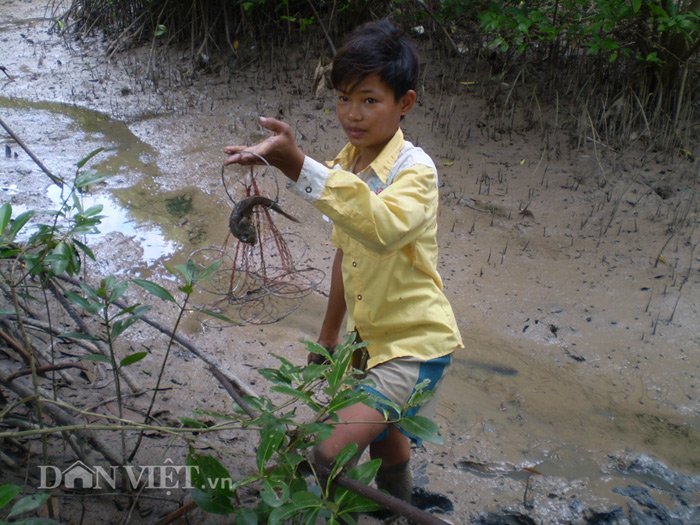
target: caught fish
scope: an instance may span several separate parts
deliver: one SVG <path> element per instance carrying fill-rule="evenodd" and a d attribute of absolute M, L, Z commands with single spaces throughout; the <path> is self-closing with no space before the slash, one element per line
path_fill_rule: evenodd
<path fill-rule="evenodd" d="M 253 245 L 257 243 L 257 232 L 251 218 L 252 211 L 255 206 L 263 206 L 276 212 L 295 222 L 300 222 L 299 220 L 283 211 L 275 201 L 266 197 L 260 196 L 254 196 L 242 200 L 236 204 L 229 218 L 229 228 L 232 234 L 242 242 Z"/>

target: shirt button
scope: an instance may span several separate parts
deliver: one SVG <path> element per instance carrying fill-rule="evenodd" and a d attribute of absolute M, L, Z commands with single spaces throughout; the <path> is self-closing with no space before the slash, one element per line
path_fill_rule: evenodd
<path fill-rule="evenodd" d="M 357 267 L 358 263 L 357 265 L 357 261 L 352 261 L 352 265 L 353 267 Z"/>
<path fill-rule="evenodd" d="M 305 189 L 306 193 L 309 194 L 313 192 L 311 191 L 313 191 L 311 186 L 307 186 Z"/>
<path fill-rule="evenodd" d="M 360 301 L 362 300 L 362 294 L 358 294 L 357 296 L 357 300 Z"/>

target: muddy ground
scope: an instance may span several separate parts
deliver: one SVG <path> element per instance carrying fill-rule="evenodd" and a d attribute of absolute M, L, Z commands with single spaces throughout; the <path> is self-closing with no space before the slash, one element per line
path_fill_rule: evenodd
<path fill-rule="evenodd" d="M 498 83 L 489 103 L 477 87 L 486 80 L 466 68 L 429 60 L 417 107 L 404 124 L 408 138 L 426 149 L 439 165 L 442 190 L 440 216 L 441 272 L 465 341 L 447 381 L 437 415 L 446 443 L 417 449 L 413 471 L 419 484 L 450 496 L 455 509 L 442 517 L 453 523 L 532 519 L 534 523 L 630 523 L 697 522 L 700 518 L 700 253 L 698 164 L 685 155 L 648 151 L 642 142 L 618 152 L 585 131 L 574 136 L 560 125 L 576 117 L 576 107 L 533 104 L 530 91 Z M 163 266 L 223 245 L 230 206 L 221 182 L 222 147 L 258 138 L 257 115 L 280 116 L 292 124 L 306 153 L 320 159 L 330 158 L 343 144 L 343 135 L 335 124 L 331 96 L 313 97 L 313 73 L 321 46 L 262 55 L 248 49 L 237 63 L 198 70 L 181 57 L 160 58 L 149 78 L 147 55 L 137 50 L 107 58 L 99 40 L 75 43 L 50 32 L 50 15 L 39 2 L 5 1 L 0 2 L 0 62 L 8 75 L 0 80 L 0 115 L 56 175 L 73 177 L 78 160 L 98 146 L 107 147 L 94 166 L 115 175 L 94 197 L 109 213 L 94 244 L 99 263 L 88 264 L 90 274 L 148 278 L 173 286 Z M 285 190 L 281 181 L 280 203 L 303 221 L 299 226 L 274 218 L 292 245 L 296 268 L 315 268 L 309 292 L 298 298 L 265 299 L 264 310 L 230 312 L 258 322 L 284 315 L 278 322 L 227 328 L 190 316 L 184 333 L 254 389 L 266 391 L 256 369 L 275 365 L 274 352 L 301 363 L 305 360 L 304 340 L 314 340 L 324 309 L 331 255 L 330 227 L 316 211 Z M 197 408 L 226 410 L 231 402 L 200 360 L 182 350 L 171 359 L 159 408 L 174 418 Z M 0 136 L 12 153 L 0 160 L 0 199 L 19 211 L 56 206 L 57 193 L 46 176 L 8 136 Z M 151 382 L 164 344 L 145 329 L 132 333 L 131 347 L 148 348 L 152 354 L 139 365 L 138 380 Z M 213 446 L 227 450 L 230 469 L 245 473 L 251 441 L 244 436 L 225 436 Z M 82 503 L 87 522 L 119 522 L 125 516 L 109 502 L 95 498 Z M 152 439 L 138 459 L 144 464 L 167 457 L 181 460 L 185 447 Z M 152 522 L 176 508 L 186 495 L 145 503 L 146 512 L 131 522 Z M 497 106 L 513 96 L 520 99 L 514 120 Z M 66 520 L 77 521 L 75 496 L 63 500 Z M 158 305 L 157 318 L 172 323 L 175 314 Z M 63 468 L 76 460 L 68 452 L 54 461 Z M 214 519 L 193 510 L 190 519 L 206 523 Z"/>

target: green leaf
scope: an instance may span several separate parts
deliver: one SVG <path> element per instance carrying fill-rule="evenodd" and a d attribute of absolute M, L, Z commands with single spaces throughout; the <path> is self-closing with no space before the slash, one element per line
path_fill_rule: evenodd
<path fill-rule="evenodd" d="M 410 407 L 419 406 L 424 404 L 433 397 L 433 391 L 428 389 L 430 385 L 431 381 L 428 379 L 424 379 L 420 384 L 416 385 L 415 390 L 407 402 L 407 406 Z"/>
<path fill-rule="evenodd" d="M 358 481 L 365 484 L 370 484 L 375 477 L 381 465 L 381 459 L 374 459 L 364 463 L 357 465 L 346 472 L 347 477 Z"/>
<path fill-rule="evenodd" d="M 141 279 L 133 279 L 132 282 L 137 285 L 143 288 L 148 292 L 153 295 L 161 299 L 169 302 L 176 303 L 176 301 L 172 294 L 167 290 L 161 286 L 157 284 L 147 280 Z"/>
<path fill-rule="evenodd" d="M 74 183 L 75 187 L 84 192 L 89 186 L 98 184 L 106 180 L 112 175 L 99 172 L 89 171 L 84 173 L 80 173 L 75 179 Z"/>
<path fill-rule="evenodd" d="M 120 362 L 120 367 L 128 366 L 137 362 L 145 358 L 149 354 L 145 350 L 140 352 L 136 352 L 129 355 L 123 358 Z"/>
<path fill-rule="evenodd" d="M 274 508 L 270 513 L 268 518 L 267 525 L 277 525 L 285 523 L 289 519 L 298 515 L 299 511 L 293 503 L 290 503 L 285 505 Z"/>
<path fill-rule="evenodd" d="M 207 428 L 207 424 L 199 420 L 183 416 L 178 418 L 184 427 L 191 428 Z"/>
<path fill-rule="evenodd" d="M 108 299 L 111 304 L 119 300 L 125 293 L 128 287 L 128 281 L 120 281 L 115 283 L 110 283 L 109 292 L 109 297 Z"/>
<path fill-rule="evenodd" d="M 12 209 L 11 205 L 8 203 L 3 203 L 0 207 L 0 236 L 9 224 L 11 219 Z"/>
<path fill-rule="evenodd" d="M 334 359 L 332 361 L 331 370 L 328 376 L 327 380 L 330 388 L 334 391 L 339 387 L 351 361 L 353 352 L 347 347 L 342 347 L 337 349 L 334 355 Z"/>
<path fill-rule="evenodd" d="M 231 478 L 226 468 L 215 458 L 211 456 L 201 455 L 193 451 L 190 451 L 187 458 L 188 465 L 198 467 L 192 471 L 192 479 L 195 486 L 203 487 L 217 487 L 226 485 L 220 481 L 230 479 Z"/>
<path fill-rule="evenodd" d="M 94 157 L 100 153 L 104 150 L 104 147 L 99 147 L 87 154 L 87 155 L 77 162 L 77 166 L 79 169 L 83 167 Z"/>
<path fill-rule="evenodd" d="M 289 497 L 289 486 L 282 480 L 278 479 L 264 478 L 262 484 L 260 496 L 262 500 L 268 505 L 273 508 L 278 508 L 288 501 Z"/>
<path fill-rule="evenodd" d="M 197 268 L 192 260 L 188 260 L 186 264 L 178 264 L 174 265 L 175 270 L 182 276 L 187 284 L 193 284 L 196 280 L 197 272 Z"/>
<path fill-rule="evenodd" d="M 315 439 L 309 440 L 308 446 L 313 446 L 317 442 L 322 441 L 330 436 L 333 431 L 333 425 L 325 423 L 307 423 L 299 425 L 298 430 L 300 437 L 305 438 L 311 436 L 315 436 Z"/>
<path fill-rule="evenodd" d="M 17 246 L 13 246 L 9 249 L 5 249 L 0 246 L 0 259 L 8 259 L 15 258 L 21 253 L 21 249 Z"/>
<path fill-rule="evenodd" d="M 73 243 L 88 257 L 92 260 L 96 260 L 96 258 L 92 250 L 86 245 L 78 240 L 74 238 Z"/>
<path fill-rule="evenodd" d="M 37 493 L 21 498 L 18 502 L 14 504 L 11 511 L 8 516 L 9 519 L 24 513 L 32 511 L 40 507 L 50 496 L 48 493 Z"/>
<path fill-rule="evenodd" d="M 81 356 L 80 359 L 83 360 L 87 361 L 100 362 L 104 363 L 111 364 L 111 359 L 107 356 L 100 354 L 86 354 L 88 355 Z"/>
<path fill-rule="evenodd" d="M 289 386 L 285 385 L 277 385 L 270 388 L 275 392 L 281 393 L 299 400 L 308 406 L 315 409 L 320 409 L 320 406 L 306 393 Z"/>
<path fill-rule="evenodd" d="M 256 452 L 257 467 L 260 473 L 263 473 L 267 462 L 280 447 L 285 436 L 285 430 L 283 426 L 275 423 L 264 428 L 260 432 L 261 436 L 261 440 Z"/>
<path fill-rule="evenodd" d="M 323 346 L 317 343 L 308 341 L 306 343 L 306 348 L 309 353 L 319 354 L 319 355 L 323 356 L 326 361 L 330 362 L 332 358 L 330 352 Z"/>
<path fill-rule="evenodd" d="M 414 416 L 403 418 L 396 423 L 401 429 L 423 440 L 438 444 L 443 444 L 443 438 L 439 433 L 439 429 L 436 423 L 423 416 L 417 415 Z"/>
<path fill-rule="evenodd" d="M 0 509 L 4 508 L 4 507 L 22 491 L 21 487 L 15 484 L 8 484 L 10 483 L 0 485 Z"/>
<path fill-rule="evenodd" d="M 237 525 L 258 525 L 259 522 L 257 514 L 251 509 L 243 507 L 239 509 L 236 513 L 234 523 Z"/>
<path fill-rule="evenodd" d="M 95 302 L 91 302 L 74 292 L 70 291 L 65 291 L 65 297 L 80 307 L 84 310 L 92 314 L 96 314 L 100 312 L 102 308 L 102 304 Z"/>
<path fill-rule="evenodd" d="M 353 442 L 346 445 L 340 452 L 336 457 L 332 468 L 329 477 L 329 481 L 335 478 L 338 474 L 344 467 L 347 463 L 354 459 L 357 454 L 358 444 Z"/>
<path fill-rule="evenodd" d="M 218 312 L 206 309 L 197 308 L 197 312 L 201 313 L 210 317 L 214 318 L 232 325 L 238 326 L 242 326 L 243 324 L 242 322 L 234 320 L 227 316 Z"/>
<path fill-rule="evenodd" d="M 235 510 L 232 505 L 229 498 L 226 497 L 219 493 L 213 492 L 206 492 L 200 489 L 194 489 L 192 493 L 192 498 L 197 505 L 205 511 L 213 514 L 226 515 L 233 513 Z"/>
<path fill-rule="evenodd" d="M 125 319 L 118 320 L 113 323 L 112 328 L 112 339 L 116 339 L 133 324 L 141 319 L 146 312 L 151 308 L 146 305 L 142 305 L 137 308 L 134 314 Z"/>
<path fill-rule="evenodd" d="M 75 266 L 74 264 L 72 251 L 69 245 L 65 242 L 59 242 L 49 256 L 45 259 L 50 262 L 52 269 L 55 274 L 59 275 L 67 271 L 69 267 Z"/>
<path fill-rule="evenodd" d="M 24 226 L 36 213 L 35 211 L 29 210 L 17 216 L 12 223 L 10 231 L 11 237 L 14 238 Z"/>
<path fill-rule="evenodd" d="M 80 287 L 83 291 L 87 299 L 93 302 L 101 303 L 103 297 L 100 294 L 99 290 L 96 289 L 89 284 L 85 282 L 80 282 Z"/>
<path fill-rule="evenodd" d="M 301 509 L 319 506 L 319 507 L 323 505 L 323 501 L 320 497 L 313 493 L 308 491 L 300 491 L 302 492 L 297 492 L 292 495 L 292 501 L 297 507 Z"/>
<path fill-rule="evenodd" d="M 216 260 L 208 266 L 201 270 L 201 271 L 197 277 L 197 280 L 200 281 L 209 279 L 212 274 L 219 268 L 222 262 L 221 260 Z"/>
<path fill-rule="evenodd" d="M 103 211 L 104 207 L 101 203 L 97 205 L 91 206 L 91 207 L 84 211 L 81 215 L 86 218 L 93 217 L 98 215 Z"/>
<path fill-rule="evenodd" d="M 370 397 L 366 392 L 347 389 L 342 391 L 334 396 L 329 404 L 326 408 L 326 413 L 333 414 L 340 410 L 349 406 L 367 401 Z"/>
<path fill-rule="evenodd" d="M 64 332 L 60 334 L 59 333 L 60 337 L 67 338 L 75 340 L 80 340 L 99 341 L 99 338 L 89 334 L 85 334 L 80 332 Z"/>

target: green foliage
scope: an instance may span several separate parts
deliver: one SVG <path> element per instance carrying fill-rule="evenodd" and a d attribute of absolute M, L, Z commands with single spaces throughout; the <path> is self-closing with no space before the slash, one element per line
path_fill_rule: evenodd
<path fill-rule="evenodd" d="M 257 433 L 258 441 L 254 459 L 254 473 L 234 480 L 220 460 L 190 448 L 187 461 L 192 468 L 193 500 L 207 512 L 234 516 L 236 523 L 315 523 L 317 519 L 330 523 L 353 522 L 352 513 L 377 508 L 376 504 L 357 494 L 338 487 L 331 490 L 331 481 L 341 475 L 369 484 L 381 464 L 376 460 L 350 468 L 358 449 L 354 444 L 342 450 L 330 472 L 319 475 L 305 457 L 305 452 L 332 433 L 339 410 L 357 403 L 377 403 L 370 395 L 358 389 L 360 377 L 351 367 L 352 353 L 364 346 L 348 338 L 331 353 L 316 343 L 306 342 L 307 351 L 325 357 L 326 363 L 299 366 L 278 355 L 278 367 L 262 369 L 259 373 L 269 381 L 272 398 L 262 396 L 245 399 L 256 413 L 254 418 L 235 410 L 230 414 L 199 411 L 192 417 L 179 418 L 183 427 L 209 432 L 217 430 L 208 418 L 218 419 L 222 424 L 234 424 Z M 72 331 L 60 334 L 62 338 L 91 341 L 106 352 L 86 355 L 83 359 L 107 364 L 111 368 L 117 399 L 122 460 L 125 464 L 133 458 L 140 445 L 142 431 L 128 456 L 124 424 L 120 374 L 125 367 L 135 366 L 150 354 L 144 350 L 117 356 L 116 342 L 149 312 L 151 305 L 128 303 L 129 286 L 133 284 L 150 295 L 179 309 L 179 314 L 164 356 L 146 415 L 148 422 L 180 320 L 198 283 L 211 277 L 220 265 L 218 261 L 205 268 L 188 261 L 167 268 L 177 279 L 178 295 L 153 282 L 142 279 L 125 280 L 109 274 L 94 285 L 83 279 L 77 288 L 63 292 L 67 301 L 98 324 L 94 333 Z M 97 232 L 102 217 L 98 208 L 84 209 L 79 194 L 106 179 L 102 174 L 83 172 L 84 168 L 100 150 L 96 150 L 79 162 L 73 186 L 59 209 L 47 214 L 53 221 L 39 224 L 31 222 L 42 215 L 30 210 L 13 218 L 10 204 L 0 205 L 0 256 L 13 265 L 33 269 L 22 273 L 20 284 L 38 273 L 46 286 L 58 275 L 75 273 L 81 269 L 78 253 L 94 255 L 86 244 L 74 236 Z M 390 406 L 386 413 L 396 423 L 423 439 L 439 441 L 438 427 L 424 418 L 392 416 L 425 399 L 425 393 L 420 389 L 405 407 Z M 49 495 L 35 494 L 18 499 L 7 517 L 17 523 L 54 523 L 49 520 L 17 519 L 42 505 Z M 255 490 L 260 497 L 254 508 L 239 508 L 235 503 L 238 493 L 249 488 Z M 8 505 L 21 492 L 16 485 L 1 485 L 0 490 L 0 509 Z M 30 225 L 40 233 L 33 235 L 24 231 Z M 194 440 L 195 434 L 184 439 Z"/>
<path fill-rule="evenodd" d="M 348 468 L 357 453 L 357 444 L 350 444 L 341 451 L 327 476 L 319 476 L 303 455 L 304 451 L 331 434 L 338 410 L 350 404 L 375 402 L 371 395 L 355 390 L 361 379 L 349 366 L 354 351 L 362 346 L 348 338 L 336 348 L 332 355 L 317 343 L 306 342 L 307 350 L 322 355 L 327 363 L 298 366 L 278 355 L 279 367 L 263 369 L 259 373 L 271 383 L 271 391 L 282 396 L 277 401 L 264 397 L 247 398 L 247 402 L 257 413 L 255 417 L 242 421 L 245 427 L 257 431 L 259 440 L 255 456 L 255 473 L 234 482 L 230 474 L 217 459 L 190 450 L 187 463 L 198 472 L 194 497 L 198 505 L 208 512 L 234 514 L 236 523 L 314 523 L 318 520 L 337 523 L 341 520 L 352 520 L 352 513 L 377 509 L 377 504 L 340 486 L 331 491 L 331 483 L 339 474 L 369 485 L 381 464 L 376 460 Z M 423 439 L 440 441 L 436 425 L 425 418 L 417 417 L 399 418 L 396 423 Z M 246 488 L 259 491 L 260 499 L 254 508 L 232 509 L 231 499 Z M 399 414 L 413 404 L 425 401 L 426 395 L 421 387 L 405 407 L 394 407 Z M 299 417 L 297 404 L 312 410 L 313 417 Z"/>
<path fill-rule="evenodd" d="M 481 8 L 479 18 L 482 31 L 490 37 L 490 46 L 503 52 L 516 52 L 537 51 L 543 45 L 559 44 L 571 54 L 584 49 L 588 54 L 602 56 L 613 62 L 623 57 L 633 58 L 652 65 L 661 65 L 670 61 L 684 62 L 700 42 L 700 2 L 689 3 L 655 0 L 634 0 L 630 1 L 608 0 L 562 0 L 558 1 L 515 2 L 507 1 L 491 2 Z M 454 10 L 454 4 L 474 4 L 474 2 L 449 2 Z"/>
<path fill-rule="evenodd" d="M 39 518 L 29 517 L 21 518 L 22 515 L 35 511 L 43 505 L 50 496 L 48 493 L 36 493 L 22 497 L 12 505 L 6 517 L 12 522 L 0 519 L 0 525 L 9 525 L 10 523 L 20 525 L 51 525 L 59 523 L 51 518 Z M 18 485 L 12 484 L 2 484 L 0 487 L 0 512 L 13 500 L 21 493 L 22 489 Z"/>
<path fill-rule="evenodd" d="M 75 177 L 70 186 L 64 185 L 62 189 L 62 202 L 59 210 L 39 212 L 31 210 L 20 214 L 12 220 L 12 209 L 10 204 L 0 205 L 0 258 L 17 260 L 24 273 L 45 278 L 63 275 L 75 276 L 79 274 L 82 266 L 82 255 L 95 260 L 94 252 L 82 241 L 84 236 L 100 232 L 97 228 L 103 218 L 101 205 L 85 208 L 81 197 L 90 187 L 100 183 L 107 179 L 107 175 L 84 169 L 91 159 L 101 152 L 102 147 L 91 152 L 77 163 Z"/>

